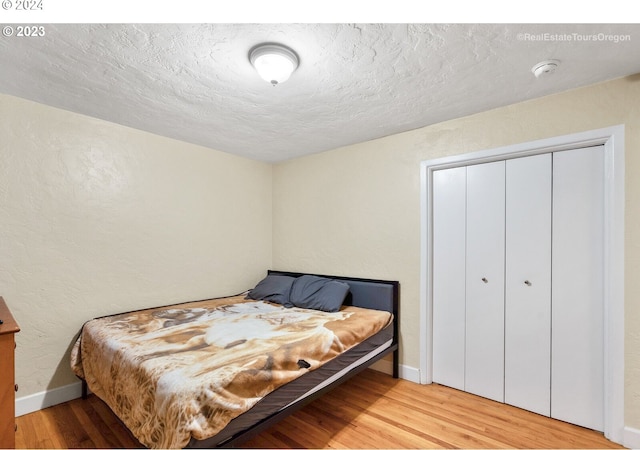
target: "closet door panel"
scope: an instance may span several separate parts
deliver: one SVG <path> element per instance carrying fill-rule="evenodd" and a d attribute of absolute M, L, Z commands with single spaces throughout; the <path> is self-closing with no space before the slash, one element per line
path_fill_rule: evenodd
<path fill-rule="evenodd" d="M 505 313 L 505 402 L 546 416 L 550 415 L 551 279 L 551 202 L 552 192 L 551 153 L 529 157 L 513 159 L 506 162 L 506 252 Z"/>
<path fill-rule="evenodd" d="M 604 150 L 602 146 L 559 152 L 554 153 L 553 164 L 552 322 L 553 335 L 552 344 L 552 398 L 551 413 L 552 417 L 594 429 L 602 431 L 604 395 L 603 382 L 603 272 L 604 200 L 603 196 L 604 174 Z"/>
<path fill-rule="evenodd" d="M 504 401 L 504 258 L 505 196 L 505 161 L 467 166 L 467 214 L 466 289 L 465 389 L 469 392 L 499 401 Z"/>
<path fill-rule="evenodd" d="M 435 171 L 433 177 L 433 358 L 433 381 L 461 390 L 464 389 L 465 317 L 465 250 L 466 208 L 466 167 Z"/>

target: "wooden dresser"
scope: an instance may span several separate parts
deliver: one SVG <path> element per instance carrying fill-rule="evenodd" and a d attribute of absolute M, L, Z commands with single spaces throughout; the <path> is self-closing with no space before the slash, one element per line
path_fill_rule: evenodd
<path fill-rule="evenodd" d="M 19 327 L 8 308 L 3 298 L 0 296 L 0 319 L 3 323 L 0 326 L 0 448 L 15 448 L 15 394 L 16 390 L 15 379 L 15 365 L 14 361 L 15 343 L 15 333 L 20 331 Z"/>

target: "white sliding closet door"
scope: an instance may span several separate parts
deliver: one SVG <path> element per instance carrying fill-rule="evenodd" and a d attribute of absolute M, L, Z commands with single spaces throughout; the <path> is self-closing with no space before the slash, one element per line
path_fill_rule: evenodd
<path fill-rule="evenodd" d="M 552 350 L 552 396 L 551 413 L 552 417 L 601 431 L 604 427 L 603 408 L 604 403 L 603 360 L 603 317 L 604 203 L 603 193 L 604 179 L 604 146 L 556 152 L 553 161 L 553 242 L 552 327 L 553 331 Z"/>
<path fill-rule="evenodd" d="M 505 402 L 546 416 L 550 416 L 551 314 L 551 234 L 552 154 L 544 154 L 535 156 L 506 160 L 506 267 L 505 300 Z"/>
<path fill-rule="evenodd" d="M 505 161 L 467 166 L 466 282 L 465 390 L 469 392 L 499 401 L 504 401 L 504 295 L 505 197 Z"/>
<path fill-rule="evenodd" d="M 434 171 L 433 180 L 433 298 L 433 381 L 462 390 L 464 389 L 465 329 L 465 250 L 466 237 L 466 167 Z"/>

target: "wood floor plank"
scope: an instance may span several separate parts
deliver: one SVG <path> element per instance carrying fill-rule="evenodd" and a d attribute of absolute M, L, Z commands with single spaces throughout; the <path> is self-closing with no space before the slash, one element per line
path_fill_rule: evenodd
<path fill-rule="evenodd" d="M 493 427 L 477 419 L 479 417 L 487 417 L 475 415 L 468 417 L 458 414 L 458 416 L 450 413 L 445 407 L 440 411 L 433 407 L 425 407 L 413 398 L 411 402 L 385 398 L 380 404 L 381 409 L 387 413 L 387 422 L 392 425 L 419 433 L 443 446 L 467 446 L 469 441 L 473 441 L 476 446 L 487 447 L 499 447 L 504 444 L 504 436 L 501 428 Z M 430 418 L 429 432 L 418 431 L 423 427 L 425 415 Z M 492 428 L 498 432 L 491 433 Z M 369 414 L 376 414 L 374 411 Z"/>
<path fill-rule="evenodd" d="M 366 370 L 244 444 L 245 448 L 622 448 L 603 437 L 600 433 L 439 385 L 419 385 L 370 370 Z M 95 396 L 91 396 L 86 400 L 79 399 L 17 418 L 16 448 L 142 448 L 140 444 L 104 403 Z"/>
<path fill-rule="evenodd" d="M 360 396 L 355 395 L 345 399 L 337 399 L 333 402 L 318 401 L 313 404 L 319 412 L 324 410 L 336 415 L 343 421 L 350 421 L 365 435 L 373 437 L 373 443 L 380 445 L 385 441 L 392 445 L 399 439 L 406 441 L 408 445 L 421 447 L 425 447 L 425 441 L 439 447 L 448 447 L 447 443 L 431 435 L 420 430 L 421 424 L 418 416 L 409 420 L 410 424 L 401 417 L 394 417 L 399 412 L 386 406 L 384 401 L 375 402 L 375 407 Z M 386 414 L 378 414 L 377 409 L 384 410 Z M 379 430 L 387 430 L 384 434 Z M 394 432 L 390 436 L 389 431 Z"/>
<path fill-rule="evenodd" d="M 52 409 L 44 412 L 50 418 L 51 422 L 61 435 L 61 439 L 68 443 L 70 448 L 96 448 L 89 437 L 86 430 L 78 420 L 76 416 L 73 412 L 72 406 L 74 402 L 70 402 L 59 405 L 61 413 L 56 415 Z"/>
<path fill-rule="evenodd" d="M 97 413 L 90 408 L 88 402 L 73 402 L 69 404 L 80 425 L 86 432 L 92 444 L 91 448 L 108 448 L 117 445 L 117 442 L 112 438 L 113 434 L 106 428 L 102 426 L 103 422 Z"/>
<path fill-rule="evenodd" d="M 104 402 L 102 402 L 96 395 L 90 395 L 87 400 L 81 400 L 84 402 L 88 402 L 90 406 L 100 418 L 103 422 L 106 429 L 108 429 L 116 443 L 114 447 L 110 448 L 143 448 L 143 446 L 134 438 L 130 432 Z"/>

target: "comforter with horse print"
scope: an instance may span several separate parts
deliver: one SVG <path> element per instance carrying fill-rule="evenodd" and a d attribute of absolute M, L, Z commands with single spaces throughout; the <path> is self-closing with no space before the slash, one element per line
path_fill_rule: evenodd
<path fill-rule="evenodd" d="M 77 375 L 86 381 L 91 391 L 106 402 L 143 445 L 152 448 L 183 448 L 193 437 L 200 440 L 216 435 L 231 420 L 249 409 L 270 392 L 320 366 L 386 327 L 392 320 L 391 313 L 347 306 L 334 313 L 298 308 L 285 308 L 279 305 L 236 296 L 126 313 L 92 320 L 86 323 L 72 351 L 72 368 Z"/>

